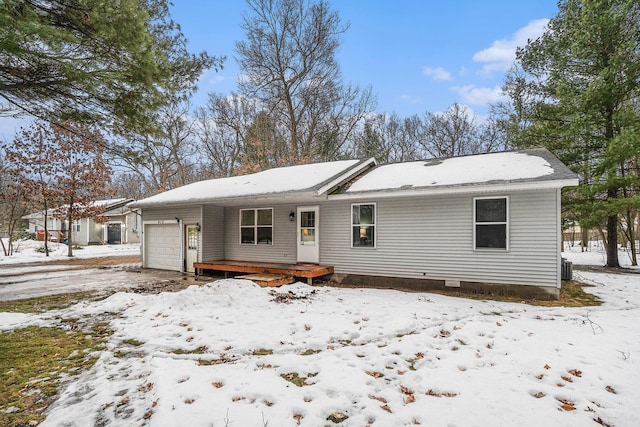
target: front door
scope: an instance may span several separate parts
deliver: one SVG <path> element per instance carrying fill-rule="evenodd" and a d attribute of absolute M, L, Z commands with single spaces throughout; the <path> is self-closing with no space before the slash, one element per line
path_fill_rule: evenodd
<path fill-rule="evenodd" d="M 121 244 L 121 224 L 119 223 L 109 223 L 107 229 L 107 240 L 108 244 Z"/>
<path fill-rule="evenodd" d="M 194 263 L 198 261 L 198 233 L 196 225 L 186 225 L 185 230 L 185 265 L 186 263 L 185 270 L 187 272 L 195 272 Z"/>
<path fill-rule="evenodd" d="M 309 207 L 297 207 L 297 262 L 315 263 L 319 263 L 319 206 L 313 206 Z"/>

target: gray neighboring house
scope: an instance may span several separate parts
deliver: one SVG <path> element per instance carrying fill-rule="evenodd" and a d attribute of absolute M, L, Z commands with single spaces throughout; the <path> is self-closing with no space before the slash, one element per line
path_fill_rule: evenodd
<path fill-rule="evenodd" d="M 142 209 L 142 250 L 144 267 L 193 272 L 195 263 L 222 260 L 292 264 L 315 263 L 334 267 L 333 278 L 346 284 L 396 287 L 417 289 L 452 288 L 476 292 L 493 292 L 531 296 L 557 297 L 561 284 L 561 188 L 578 184 L 577 176 L 544 148 L 384 165 L 377 165 L 374 159 L 339 161 L 272 169 L 254 174 L 197 182 L 132 203 L 133 207 Z"/>
<path fill-rule="evenodd" d="M 105 222 L 97 222 L 92 218 L 83 218 L 74 221 L 71 228 L 73 235 L 73 243 L 82 245 L 140 243 L 141 223 L 139 212 L 129 207 L 133 199 L 119 198 L 120 199 L 98 200 L 92 204 L 105 206 L 105 211 L 98 216 L 104 218 Z M 50 240 L 62 242 L 67 237 L 68 229 L 66 221 L 54 218 L 53 214 L 54 210 L 50 209 L 47 218 L 47 228 Z M 38 240 L 44 240 L 44 212 L 37 212 L 23 217 L 28 221 L 28 232 L 35 233 Z"/>

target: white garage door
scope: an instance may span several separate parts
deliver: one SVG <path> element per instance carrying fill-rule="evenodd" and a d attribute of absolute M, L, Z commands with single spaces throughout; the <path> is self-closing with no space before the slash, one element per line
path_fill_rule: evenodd
<path fill-rule="evenodd" d="M 145 224 L 144 230 L 145 248 L 145 267 L 168 270 L 181 271 L 180 247 L 181 243 L 180 241 L 179 224 Z"/>

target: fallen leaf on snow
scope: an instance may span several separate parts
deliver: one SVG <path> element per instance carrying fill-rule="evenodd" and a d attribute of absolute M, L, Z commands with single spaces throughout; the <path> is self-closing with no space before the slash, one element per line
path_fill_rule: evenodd
<path fill-rule="evenodd" d="M 580 377 L 582 376 L 582 372 L 580 370 L 572 369 L 568 371 L 570 374 L 576 377 Z"/>

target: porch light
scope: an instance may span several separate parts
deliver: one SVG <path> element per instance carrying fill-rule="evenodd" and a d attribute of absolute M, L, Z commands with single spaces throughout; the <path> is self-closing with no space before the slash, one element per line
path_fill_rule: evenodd
<path fill-rule="evenodd" d="M 291 211 L 289 215 L 289 221 L 294 221 L 295 217 L 295 212 L 293 211 Z"/>
<path fill-rule="evenodd" d="M 201 226 L 199 222 L 195 225 L 197 226 L 195 227 L 197 232 L 200 232 L 201 230 Z"/>

